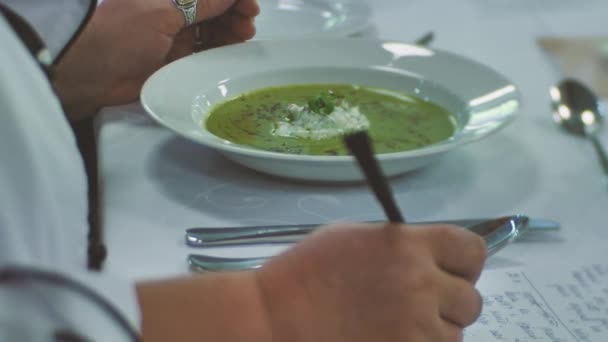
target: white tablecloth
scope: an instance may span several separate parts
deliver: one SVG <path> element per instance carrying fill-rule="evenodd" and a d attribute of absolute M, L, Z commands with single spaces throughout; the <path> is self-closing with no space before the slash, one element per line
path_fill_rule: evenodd
<path fill-rule="evenodd" d="M 608 216 L 608 190 L 592 145 L 586 140 L 568 135 L 552 122 L 547 89 L 562 76 L 535 42 L 536 38 L 545 35 L 583 36 L 608 35 L 608 3 L 604 0 L 505 1 L 493 0 L 382 0 L 369 2 L 374 12 L 371 26 L 361 36 L 409 41 L 431 29 L 436 33 L 432 46 L 473 58 L 505 74 L 520 88 L 523 102 L 518 119 L 503 130 L 483 140 L 456 150 L 435 164 L 391 181 L 398 203 L 409 221 L 450 218 L 489 217 L 518 213 L 559 221 L 563 228 L 558 232 L 529 234 L 524 240 L 510 246 L 488 261 L 488 269 L 520 265 L 541 266 L 561 260 L 608 260 L 608 230 L 605 223 Z M 159 277 L 187 273 L 186 255 L 194 251 L 184 245 L 184 229 L 188 227 L 285 223 L 311 223 L 344 220 L 381 219 L 382 211 L 365 185 L 325 185 L 301 183 L 265 176 L 232 163 L 213 151 L 180 138 L 152 122 L 138 105 L 104 109 L 101 139 L 102 173 L 104 181 L 106 239 L 109 246 L 108 269 L 136 279 Z M 225 256 L 274 254 L 279 247 L 257 247 L 245 249 L 213 249 L 205 253 Z M 608 130 L 601 133 L 601 140 L 608 146 Z"/>

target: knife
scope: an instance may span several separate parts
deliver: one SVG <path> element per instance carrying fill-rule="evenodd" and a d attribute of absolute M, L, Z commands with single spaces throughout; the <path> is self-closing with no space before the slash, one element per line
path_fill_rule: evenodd
<path fill-rule="evenodd" d="M 191 228 L 186 230 L 186 245 L 193 247 L 204 247 L 259 244 L 290 243 L 295 243 L 303 239 L 312 232 L 322 225 L 319 224 L 297 224 L 293 225 L 273 225 L 238 227 L 198 228 Z M 421 222 L 411 224 L 432 224 L 437 223 L 450 224 L 465 227 L 472 227 L 485 222 L 493 221 L 496 219 L 463 219 L 459 220 L 452 220 Z M 559 223 L 550 220 L 542 219 L 529 219 L 526 229 L 535 230 L 558 230 L 560 227 Z M 371 223 L 378 223 L 386 221 L 368 221 Z"/>

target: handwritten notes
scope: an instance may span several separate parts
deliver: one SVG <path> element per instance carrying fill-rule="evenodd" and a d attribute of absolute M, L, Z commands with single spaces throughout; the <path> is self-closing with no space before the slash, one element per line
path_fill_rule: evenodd
<path fill-rule="evenodd" d="M 484 307 L 481 315 L 477 322 L 465 331 L 465 342 L 488 342 L 497 341 L 520 342 L 545 341 L 556 342 L 608 342 L 608 265 L 590 264 L 575 267 L 552 269 L 542 268 L 532 269 L 528 268 L 518 269 L 488 270 L 489 275 L 483 277 L 478 286 L 483 297 Z"/>

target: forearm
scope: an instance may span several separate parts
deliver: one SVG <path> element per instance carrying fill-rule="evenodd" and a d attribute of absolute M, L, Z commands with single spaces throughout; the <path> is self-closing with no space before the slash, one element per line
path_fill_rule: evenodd
<path fill-rule="evenodd" d="M 70 48 L 54 68 L 53 86 L 63 105 L 67 115 L 73 120 L 89 117 L 104 107 L 129 103 L 137 100 L 141 86 L 147 77 L 164 64 L 174 36 L 182 25 L 183 18 L 172 1 L 140 1 L 104 1 L 97 9 L 91 19 Z"/>
<path fill-rule="evenodd" d="M 68 85 L 60 85 L 54 84 L 55 90 L 62 104 L 65 113 L 69 120 L 74 121 L 79 121 L 91 117 L 101 109 L 101 105 L 96 102 L 94 98 L 85 96 L 87 92 L 81 92 L 75 87 Z"/>
<path fill-rule="evenodd" d="M 65 112 L 70 120 L 80 120 L 94 115 L 102 106 L 103 89 L 107 86 L 107 80 L 96 75 L 103 74 L 110 74 L 111 69 L 107 63 L 97 59 L 101 51 L 107 48 L 103 46 L 104 42 L 95 31 L 95 23 L 92 19 L 62 59 L 55 67 L 52 85 L 63 106 Z"/>
<path fill-rule="evenodd" d="M 195 341 L 229 342 L 233 341 L 268 342 L 272 340 L 267 314 L 254 273 L 250 272 L 211 274 L 202 276 L 172 280 L 142 283 L 137 286 L 137 290 L 142 314 L 142 331 L 143 341 L 178 341 L 182 342 Z"/>

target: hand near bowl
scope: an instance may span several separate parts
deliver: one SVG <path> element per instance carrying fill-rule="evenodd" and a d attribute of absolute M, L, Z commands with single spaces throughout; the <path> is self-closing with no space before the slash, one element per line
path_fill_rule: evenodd
<path fill-rule="evenodd" d="M 182 341 L 297 341 L 306 342 L 329 341 L 335 342 L 402 341 L 461 341 L 463 328 L 473 322 L 480 315 L 481 299 L 474 286 L 480 274 L 485 257 L 485 243 L 476 235 L 463 229 L 439 225 L 428 226 L 423 229 L 401 226 L 359 224 L 326 227 L 272 260 L 261 269 L 251 272 L 232 272 L 211 274 L 182 280 L 172 284 L 155 283 L 143 284 L 138 288 L 143 309 L 143 336 L 146 341 L 160 341 L 166 338 Z"/>
<path fill-rule="evenodd" d="M 184 17 L 171 0 L 105 0 L 99 6 L 85 29 L 57 66 L 55 75 L 54 86 L 64 105 L 69 116 L 76 119 L 91 115 L 104 106 L 124 104 L 137 100 L 143 82 L 154 72 L 169 62 L 193 52 L 196 25 L 198 25 L 201 39 L 205 49 L 245 41 L 252 38 L 255 34 L 254 19 L 260 11 L 256 0 L 198 0 L 196 24 L 186 27 Z"/>

